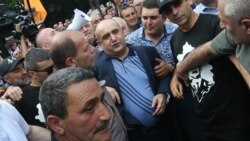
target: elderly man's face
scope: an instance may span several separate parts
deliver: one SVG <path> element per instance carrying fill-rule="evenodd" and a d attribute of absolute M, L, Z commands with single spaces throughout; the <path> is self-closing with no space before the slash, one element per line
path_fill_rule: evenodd
<path fill-rule="evenodd" d="M 4 80 L 9 83 L 13 85 L 20 86 L 25 86 L 30 84 L 31 80 L 31 79 L 27 72 L 24 68 L 24 66 L 23 62 L 20 62 L 13 70 L 4 76 Z"/>
<path fill-rule="evenodd" d="M 92 24 L 94 29 L 95 29 L 99 22 L 102 21 L 102 17 L 100 15 L 96 15 L 92 17 L 91 18 L 91 24 Z"/>
<path fill-rule="evenodd" d="M 119 56 L 123 54 L 126 49 L 126 46 L 124 36 L 121 28 L 116 21 L 112 20 L 105 20 L 98 25 L 97 29 L 98 43 L 99 41 L 101 45 L 104 50 L 108 55 L 113 56 Z"/>
<path fill-rule="evenodd" d="M 112 138 L 108 127 L 108 121 L 110 120 L 111 116 L 106 105 L 104 101 L 104 93 L 101 87 L 100 87 L 95 79 L 90 79 L 88 80 L 84 80 L 78 83 L 70 85 L 67 90 L 67 117 L 61 121 L 62 124 L 65 131 L 65 135 L 68 140 L 94 141 L 108 141 Z"/>
<path fill-rule="evenodd" d="M 236 43 L 249 43 L 249 36 L 246 31 L 245 25 L 242 24 L 232 20 L 231 18 L 226 16 L 224 11 L 225 5 L 225 1 L 223 0 L 219 0 L 218 3 L 219 14 L 218 15 L 220 19 L 220 24 L 222 28 L 226 28 L 226 29 L 230 34 L 233 38 Z"/>
<path fill-rule="evenodd" d="M 94 38 L 94 30 L 92 25 L 90 22 L 88 23 L 81 28 L 81 32 L 85 34 L 85 35 L 89 41 L 92 41 Z M 89 43 L 93 44 L 91 42 Z"/>

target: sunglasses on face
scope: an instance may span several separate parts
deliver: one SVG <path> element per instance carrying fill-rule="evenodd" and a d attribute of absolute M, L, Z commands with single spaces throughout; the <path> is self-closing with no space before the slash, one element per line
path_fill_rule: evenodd
<path fill-rule="evenodd" d="M 37 72 L 47 72 L 48 76 L 49 75 L 53 72 L 54 68 L 54 66 L 52 65 L 47 68 L 43 70 L 34 70 Z"/>

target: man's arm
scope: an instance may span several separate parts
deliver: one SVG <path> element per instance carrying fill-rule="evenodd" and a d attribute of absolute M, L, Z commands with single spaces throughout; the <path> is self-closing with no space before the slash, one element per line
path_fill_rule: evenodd
<path fill-rule="evenodd" d="M 51 133 L 48 129 L 37 126 L 30 125 L 29 133 L 28 133 L 27 137 L 29 141 L 51 141 Z"/>
<path fill-rule="evenodd" d="M 187 75 L 188 71 L 197 67 L 205 64 L 212 59 L 218 56 L 218 55 L 212 47 L 211 42 L 211 41 L 208 42 L 195 49 L 186 56 L 182 61 L 177 64 L 176 69 L 176 73 L 178 77 L 184 80 L 186 80 L 188 79 Z"/>
<path fill-rule="evenodd" d="M 230 55 L 229 59 L 230 57 L 230 59 L 239 71 L 247 84 L 247 85 L 250 90 L 250 74 L 248 72 L 242 65 L 236 57 L 235 55 Z"/>

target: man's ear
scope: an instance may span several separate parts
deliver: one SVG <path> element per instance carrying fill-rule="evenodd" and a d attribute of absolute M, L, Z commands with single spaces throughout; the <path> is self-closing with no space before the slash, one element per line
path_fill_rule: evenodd
<path fill-rule="evenodd" d="M 8 75 L 7 73 L 2 79 L 6 82 L 9 83 L 11 83 L 11 80 L 9 76 Z"/>
<path fill-rule="evenodd" d="M 64 129 L 63 120 L 60 118 L 54 115 L 49 115 L 47 118 L 47 124 L 48 126 L 51 130 L 59 135 L 64 135 L 65 131 Z"/>
<path fill-rule="evenodd" d="M 243 19 L 242 21 L 241 19 L 241 24 L 245 27 L 247 34 L 249 34 L 250 36 L 250 19 Z"/>
<path fill-rule="evenodd" d="M 167 18 L 166 14 L 161 14 L 161 15 L 164 21 L 165 20 L 166 22 Z"/>
<path fill-rule="evenodd" d="M 74 57 L 70 57 L 66 59 L 65 62 L 66 66 L 69 67 L 76 67 L 77 63 L 76 65 L 76 61 Z"/>

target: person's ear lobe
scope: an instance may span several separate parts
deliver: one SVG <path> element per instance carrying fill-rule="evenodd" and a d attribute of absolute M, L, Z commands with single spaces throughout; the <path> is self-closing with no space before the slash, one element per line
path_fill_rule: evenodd
<path fill-rule="evenodd" d="M 47 122 L 46 122 L 48 126 L 51 130 L 59 135 L 64 135 L 65 133 L 63 121 L 62 119 L 54 115 L 49 115 L 47 118 Z"/>
<path fill-rule="evenodd" d="M 250 36 L 250 19 L 243 19 L 242 21 L 241 19 L 241 24 L 245 27 L 247 34 L 249 34 Z"/>

